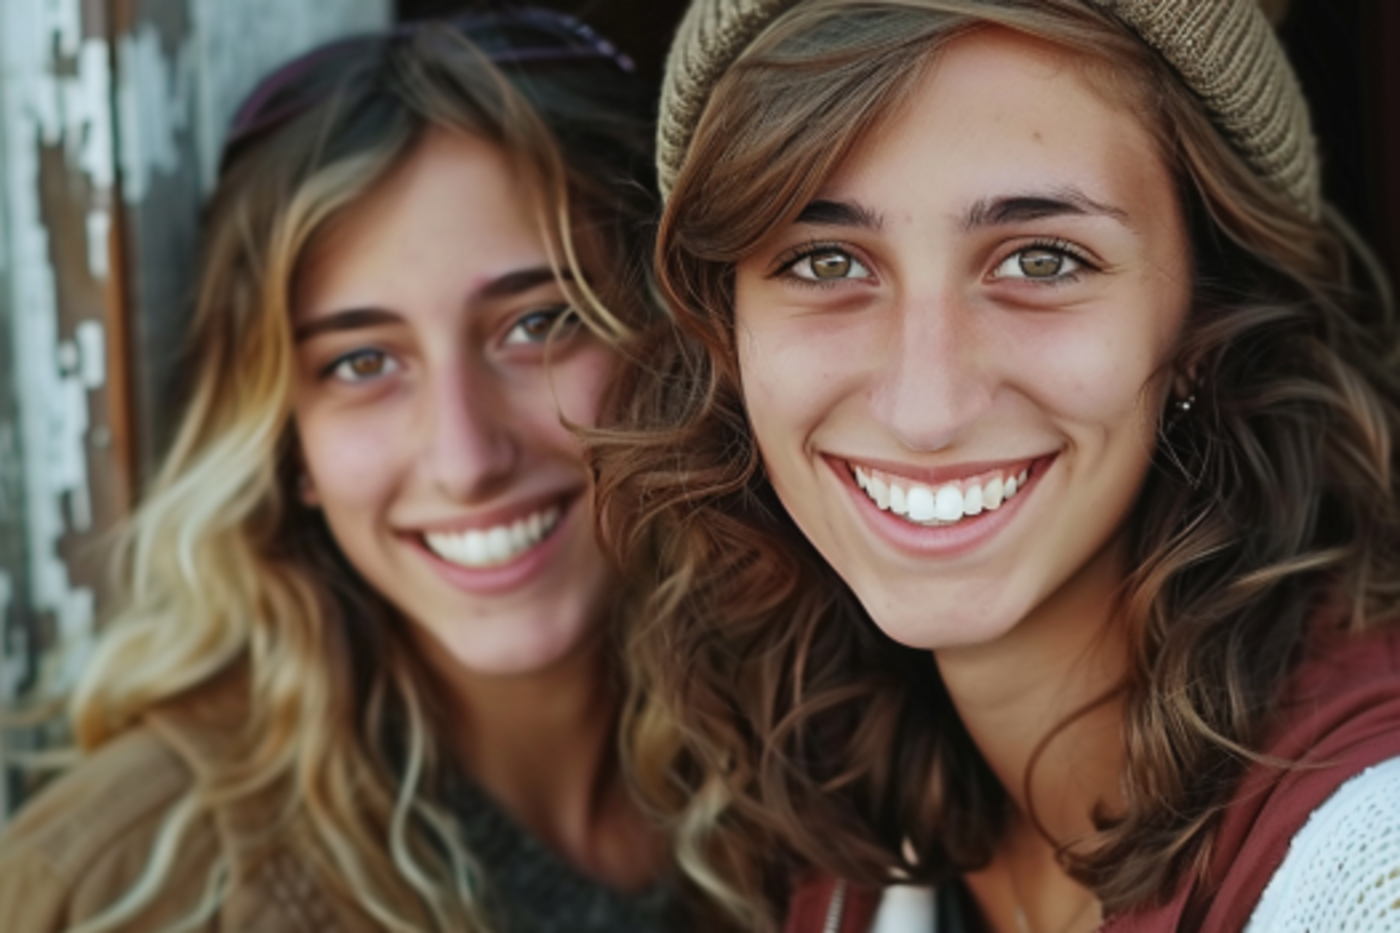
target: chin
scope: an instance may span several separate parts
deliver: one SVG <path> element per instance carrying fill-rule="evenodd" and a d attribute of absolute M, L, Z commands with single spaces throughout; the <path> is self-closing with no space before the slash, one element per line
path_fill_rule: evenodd
<path fill-rule="evenodd" d="M 455 665 L 473 674 L 504 677 L 525 676 L 545 671 L 572 657 L 591 641 L 583 631 L 523 631 L 519 627 L 496 639 L 482 638 L 479 632 L 448 639 L 446 647 Z"/>
<path fill-rule="evenodd" d="M 899 588 L 874 587 L 855 589 L 855 593 L 876 626 L 893 641 L 910 648 L 928 651 L 990 643 L 1006 635 L 1021 617 L 998 600 L 981 599 L 975 594 L 931 594 L 914 587 L 900 594 Z"/>

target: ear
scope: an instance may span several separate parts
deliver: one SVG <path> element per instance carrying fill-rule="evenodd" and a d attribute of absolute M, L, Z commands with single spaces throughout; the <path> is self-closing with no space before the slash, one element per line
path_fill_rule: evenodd
<path fill-rule="evenodd" d="M 308 508 L 320 508 L 321 502 L 314 481 L 303 465 L 298 471 L 296 483 L 297 496 L 302 505 Z"/>
<path fill-rule="evenodd" d="M 1180 400 L 1191 398 L 1196 394 L 1199 382 L 1195 366 L 1187 368 L 1177 368 L 1173 375 L 1172 390 L 1173 398 Z"/>

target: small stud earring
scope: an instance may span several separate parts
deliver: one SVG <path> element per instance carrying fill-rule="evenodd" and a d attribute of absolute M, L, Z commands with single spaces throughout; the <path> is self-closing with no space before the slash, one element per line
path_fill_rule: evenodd
<path fill-rule="evenodd" d="M 1178 399 L 1175 403 L 1175 407 L 1178 413 L 1184 415 L 1191 411 L 1196 401 L 1196 397 L 1193 393 L 1182 399 Z"/>

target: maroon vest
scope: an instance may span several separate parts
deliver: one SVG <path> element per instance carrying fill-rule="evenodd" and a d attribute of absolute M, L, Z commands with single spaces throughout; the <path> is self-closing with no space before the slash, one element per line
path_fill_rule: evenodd
<path fill-rule="evenodd" d="M 1291 840 L 1311 815 L 1341 784 L 1371 766 L 1400 755 L 1400 631 L 1392 630 L 1355 637 L 1319 629 L 1309 643 L 1307 653 L 1282 692 L 1274 719 L 1277 723 L 1264 746 L 1266 756 L 1299 763 L 1299 767 L 1284 769 L 1255 765 L 1247 772 L 1219 824 L 1206 877 L 1185 879 L 1169 902 L 1160 907 L 1140 909 L 1108 919 L 1099 933 L 1240 933 L 1272 876 L 1282 863 Z M 786 933 L 822 933 L 836 885 L 831 878 L 814 877 L 799 885 L 790 903 Z M 850 888 L 841 914 L 840 933 L 866 933 L 878 907 L 878 892 Z"/>
<path fill-rule="evenodd" d="M 1342 783 L 1373 765 L 1400 756 L 1400 632 L 1394 630 L 1353 638 L 1337 632 L 1318 632 L 1310 642 L 1308 655 L 1291 677 L 1278 705 L 1278 726 L 1264 746 L 1266 755 L 1304 765 L 1286 770 L 1256 765 L 1248 771 L 1219 824 L 1206 877 L 1186 879 L 1166 906 L 1136 911 L 1110 919 L 1100 933 L 1237 933 L 1244 928 L 1267 884 L 1287 854 L 1289 843 L 1311 815 Z"/>

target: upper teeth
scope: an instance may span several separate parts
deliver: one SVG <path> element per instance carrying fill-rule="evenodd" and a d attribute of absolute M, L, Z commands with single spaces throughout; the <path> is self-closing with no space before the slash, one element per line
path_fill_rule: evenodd
<path fill-rule="evenodd" d="M 461 532 L 431 532 L 424 535 L 425 542 L 436 555 L 449 562 L 473 568 L 493 566 L 511 561 L 543 539 L 559 521 L 560 513 L 559 507 L 551 506 L 512 523 Z"/>
<path fill-rule="evenodd" d="M 856 466 L 854 470 L 857 483 L 880 509 L 892 512 L 913 522 L 932 525 L 956 523 L 966 517 L 978 515 L 985 510 L 996 510 L 1016 493 L 1029 479 L 1029 466 L 1011 474 L 1003 471 L 971 479 L 934 486 L 930 486 Z"/>

